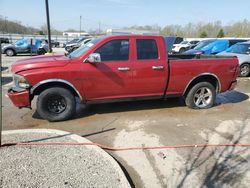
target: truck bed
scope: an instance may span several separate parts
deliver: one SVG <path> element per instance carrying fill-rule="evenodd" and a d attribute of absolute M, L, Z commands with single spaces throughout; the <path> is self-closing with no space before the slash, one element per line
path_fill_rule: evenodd
<path fill-rule="evenodd" d="M 211 55 L 197 55 L 181 54 L 170 54 L 172 55 L 168 55 L 168 59 L 171 60 L 178 60 L 193 59 L 224 59 L 233 58 L 237 56 L 227 56 Z"/>

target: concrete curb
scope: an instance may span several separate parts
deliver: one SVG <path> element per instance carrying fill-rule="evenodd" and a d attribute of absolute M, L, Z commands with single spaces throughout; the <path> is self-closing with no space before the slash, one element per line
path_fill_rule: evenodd
<path fill-rule="evenodd" d="M 60 135 L 64 135 L 74 141 L 77 142 L 81 143 L 82 142 L 93 143 L 87 139 L 69 132 L 59 130 L 51 129 L 24 129 L 22 130 L 15 130 L 3 131 L 3 136 L 5 136 L 13 134 L 24 134 L 41 133 L 53 134 Z M 99 154 L 105 160 L 109 162 L 109 163 L 116 172 L 120 178 L 120 183 L 121 187 L 130 187 L 130 185 L 126 177 L 121 168 L 118 164 L 109 154 L 99 147 L 97 146 L 92 145 L 88 146 L 84 146 Z"/>

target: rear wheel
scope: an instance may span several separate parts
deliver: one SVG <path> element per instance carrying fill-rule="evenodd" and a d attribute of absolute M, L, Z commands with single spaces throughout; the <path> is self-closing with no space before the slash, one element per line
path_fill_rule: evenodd
<path fill-rule="evenodd" d="M 179 51 L 180 54 L 186 51 L 185 48 L 181 48 Z"/>
<path fill-rule="evenodd" d="M 249 76 L 250 72 L 250 65 L 248 64 L 244 64 L 240 66 L 240 75 L 241 77 L 245 77 Z"/>
<path fill-rule="evenodd" d="M 15 54 L 14 50 L 12 49 L 7 49 L 5 53 L 6 53 L 7 56 L 14 56 Z"/>
<path fill-rule="evenodd" d="M 58 87 L 53 87 L 55 88 L 50 88 L 43 91 L 39 96 L 37 102 L 37 111 L 38 113 L 41 117 L 50 121 L 61 121 L 66 120 L 70 118 L 74 115 L 76 108 L 76 104 L 74 95 L 68 90 L 64 88 Z"/>
<path fill-rule="evenodd" d="M 213 106 L 215 101 L 216 95 L 215 89 L 213 85 L 207 82 L 200 82 L 193 86 L 188 93 L 185 100 L 186 104 L 189 108 L 198 109 L 205 109 L 209 108 Z"/>

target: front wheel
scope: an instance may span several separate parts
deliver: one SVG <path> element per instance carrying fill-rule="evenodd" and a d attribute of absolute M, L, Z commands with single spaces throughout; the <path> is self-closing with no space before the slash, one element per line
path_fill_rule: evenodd
<path fill-rule="evenodd" d="M 68 90 L 64 88 L 58 87 L 53 87 L 55 88 L 50 88 L 43 91 L 39 96 L 37 102 L 37 111 L 40 116 L 44 119 L 46 119 L 49 121 L 61 121 L 69 119 L 74 115 L 76 108 L 76 103 L 74 95 Z"/>
<path fill-rule="evenodd" d="M 248 64 L 244 64 L 240 66 L 240 76 L 243 77 L 247 77 L 250 73 L 250 65 Z"/>
<path fill-rule="evenodd" d="M 14 50 L 12 49 L 7 49 L 6 51 L 6 55 L 9 56 L 14 56 L 15 54 Z"/>
<path fill-rule="evenodd" d="M 215 101 L 216 95 L 215 89 L 213 85 L 207 82 L 200 82 L 192 87 L 188 93 L 185 100 L 186 104 L 189 108 L 198 109 L 205 109 L 209 108 L 213 106 Z"/>
<path fill-rule="evenodd" d="M 186 50 L 185 48 L 181 48 L 179 51 L 180 54 L 184 53 Z"/>

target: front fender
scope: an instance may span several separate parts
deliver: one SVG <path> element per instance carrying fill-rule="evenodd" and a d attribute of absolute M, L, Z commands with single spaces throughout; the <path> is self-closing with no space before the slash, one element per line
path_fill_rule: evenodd
<path fill-rule="evenodd" d="M 47 85 L 59 83 L 68 86 L 66 87 L 70 87 L 77 95 L 80 99 L 82 102 L 83 98 L 80 93 L 76 88 L 74 85 L 67 81 L 62 79 L 46 79 L 48 80 L 44 80 L 39 82 L 33 86 L 30 90 L 30 94 L 33 95 L 34 95 L 35 90 L 44 85 Z"/>

